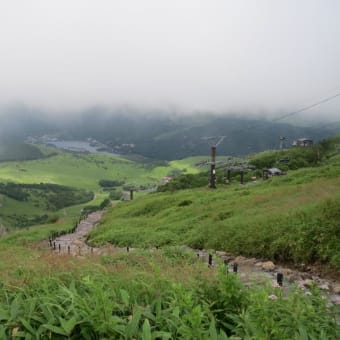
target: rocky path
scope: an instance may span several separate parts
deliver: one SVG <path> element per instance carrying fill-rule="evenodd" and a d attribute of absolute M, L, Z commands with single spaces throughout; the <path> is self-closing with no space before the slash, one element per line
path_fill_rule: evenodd
<path fill-rule="evenodd" d="M 98 211 L 88 215 L 87 218 L 81 221 L 74 232 L 69 234 L 63 235 L 51 241 L 51 247 L 54 252 L 63 254 L 67 253 L 74 256 L 80 256 L 99 251 L 98 249 L 89 247 L 86 243 L 86 237 L 89 232 L 95 227 L 100 220 L 103 214 L 103 211 Z"/>
<path fill-rule="evenodd" d="M 213 260 L 218 257 L 222 263 L 228 264 L 230 271 L 236 270 L 242 281 L 246 284 L 265 284 L 270 279 L 274 286 L 278 286 L 277 279 L 278 273 L 283 274 L 283 287 L 287 287 L 294 283 L 307 292 L 310 287 L 315 283 L 325 293 L 334 304 L 340 305 L 340 283 L 337 281 L 324 279 L 310 272 L 303 272 L 279 266 L 270 261 L 262 261 L 258 259 L 232 255 L 222 251 L 208 250 L 195 250 L 187 248 L 196 253 L 198 259 L 203 261 L 209 264 L 209 255 L 211 255 L 210 260 L 212 268 L 218 264 Z M 86 219 L 80 221 L 75 231 L 72 233 L 61 236 L 51 241 L 50 246 L 53 252 L 57 254 L 68 254 L 72 256 L 82 257 L 87 255 L 96 254 L 106 254 L 125 251 L 129 249 L 111 246 L 96 248 L 89 247 L 86 243 L 86 236 L 98 223 L 103 215 L 103 211 L 98 211 L 88 215 Z M 134 251 L 131 247 L 128 251 Z"/>
<path fill-rule="evenodd" d="M 216 258 L 217 257 L 224 263 L 229 265 L 229 271 L 233 271 L 236 269 L 242 281 L 246 284 L 259 284 L 267 282 L 271 280 L 274 287 L 279 287 L 278 280 L 278 274 L 283 276 L 283 287 L 288 287 L 293 284 L 295 284 L 307 293 L 314 284 L 322 290 L 332 303 L 336 305 L 340 305 L 340 282 L 335 280 L 325 279 L 311 272 L 304 272 L 276 265 L 271 261 L 264 261 L 254 258 L 248 258 L 241 256 L 235 256 L 222 251 L 208 250 L 196 250 L 197 256 L 205 262 L 209 263 L 209 254 Z M 212 259 L 212 266 L 217 265 Z"/>

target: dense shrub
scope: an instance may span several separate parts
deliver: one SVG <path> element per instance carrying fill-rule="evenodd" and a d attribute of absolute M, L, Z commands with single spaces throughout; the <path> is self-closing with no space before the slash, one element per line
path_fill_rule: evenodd
<path fill-rule="evenodd" d="M 122 186 L 124 183 L 124 181 L 114 180 L 102 179 L 99 181 L 99 185 L 104 188 L 114 188 L 112 187 Z"/>
<path fill-rule="evenodd" d="M 112 200 L 120 200 L 122 196 L 122 193 L 118 191 L 114 190 L 110 190 L 109 194 L 109 198 Z"/>
<path fill-rule="evenodd" d="M 102 210 L 107 207 L 111 204 L 111 200 L 109 198 L 105 198 L 100 204 L 99 206 L 100 210 Z"/>
<path fill-rule="evenodd" d="M 45 183 L 35 184 L 4 183 L 0 183 L 0 193 L 19 201 L 26 201 L 34 197 L 39 198 L 48 210 L 54 211 L 73 205 L 84 203 L 93 199 L 94 195 L 93 192 L 85 190 L 54 184 Z"/>
<path fill-rule="evenodd" d="M 163 185 L 158 187 L 157 191 L 161 192 L 170 191 L 171 191 L 194 188 L 198 187 L 207 186 L 208 184 L 208 174 L 205 172 L 197 174 L 188 174 L 182 175 Z"/>

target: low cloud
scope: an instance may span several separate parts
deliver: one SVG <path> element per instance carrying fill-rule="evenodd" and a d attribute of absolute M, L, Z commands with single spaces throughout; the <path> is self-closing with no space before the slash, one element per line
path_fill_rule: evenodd
<path fill-rule="evenodd" d="M 208 112 L 237 112 L 251 114 L 283 114 L 311 104 L 340 91 L 340 46 L 338 42 L 340 29 L 340 2 L 333 0 L 290 0 L 282 1 L 260 0 L 256 1 L 190 0 L 99 1 L 81 0 L 61 0 L 57 1 L 33 0 L 25 2 L 13 0 L 0 4 L 0 37 L 1 45 L 0 74 L 0 105 L 5 106 L 18 101 L 30 106 L 38 107 L 45 111 L 62 112 L 73 112 L 97 105 L 108 107 L 121 107 L 128 106 L 143 109 L 185 112 L 203 111 Z M 304 116 L 334 119 L 340 118 L 340 97 L 306 112 Z"/>

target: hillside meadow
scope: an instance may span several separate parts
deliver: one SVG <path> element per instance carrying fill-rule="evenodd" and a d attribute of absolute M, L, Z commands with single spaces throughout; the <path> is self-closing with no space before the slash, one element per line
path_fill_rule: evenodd
<path fill-rule="evenodd" d="M 340 200 L 340 159 L 336 157 L 321 166 L 290 171 L 287 175 L 273 178 L 266 181 L 260 180 L 241 185 L 235 181 L 230 185 L 219 185 L 218 189 L 212 190 L 207 187 L 170 192 L 154 193 L 132 202 L 128 202 L 109 209 L 99 225 L 89 236 L 88 241 L 96 246 L 109 243 L 127 246 L 145 247 L 171 245 L 185 245 L 195 248 L 213 248 L 247 256 L 261 257 L 283 262 L 289 262 L 297 265 L 302 264 L 321 263 L 336 270 L 340 269 L 340 212 L 339 208 Z"/>
<path fill-rule="evenodd" d="M 34 149 L 40 151 L 41 159 L 22 161 L 0 162 L 0 185 L 15 187 L 16 193 L 19 189 L 27 195 L 28 199 L 18 199 L 17 195 L 12 195 L 4 190 L 0 191 L 0 222 L 8 228 L 23 227 L 37 224 L 46 223 L 49 219 L 62 218 L 73 213 L 75 218 L 79 215 L 82 208 L 87 205 L 98 207 L 110 195 L 99 184 L 100 180 L 116 180 L 133 187 L 153 187 L 159 184 L 161 178 L 172 173 L 180 173 L 184 171 L 190 173 L 199 171 L 194 166 L 195 158 L 167 163 L 161 163 L 141 158 L 136 161 L 121 157 L 93 154 L 85 154 L 67 153 L 51 147 L 39 146 L 39 150 L 35 145 Z M 57 185 L 70 188 L 71 192 L 84 191 L 83 199 L 84 204 L 80 206 L 78 201 L 71 202 L 65 207 L 60 207 L 60 203 L 65 201 L 66 197 L 62 197 L 60 190 L 56 195 L 52 205 L 51 202 L 51 193 L 47 191 L 23 189 L 19 186 L 26 186 L 40 183 Z M 94 193 L 93 198 L 86 198 L 85 191 Z M 75 208 L 67 208 L 73 204 Z M 121 185 L 118 190 L 122 190 Z M 138 192 L 136 196 L 141 196 Z"/>

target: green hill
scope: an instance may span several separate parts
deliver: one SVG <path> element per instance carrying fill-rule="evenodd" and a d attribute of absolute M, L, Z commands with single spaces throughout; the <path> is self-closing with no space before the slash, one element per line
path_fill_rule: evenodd
<path fill-rule="evenodd" d="M 206 187 L 187 190 L 151 194 L 142 199 L 120 205 L 111 209 L 103 219 L 101 225 L 90 234 L 89 241 L 96 245 L 108 243 L 128 246 L 148 247 L 158 245 L 186 245 L 196 248 L 212 248 L 250 256 L 263 257 L 296 264 L 321 262 L 333 268 L 340 268 L 340 217 L 339 213 L 340 195 L 340 157 L 335 152 L 337 138 L 333 140 L 328 153 L 329 157 L 325 156 L 323 162 L 313 167 L 307 167 L 294 171 L 289 171 L 287 175 L 274 177 L 266 181 L 258 180 L 242 186 L 235 181 L 230 185 L 219 185 L 218 190 L 211 190 Z"/>
<path fill-rule="evenodd" d="M 167 175 L 178 174 L 184 171 L 190 173 L 199 171 L 193 165 L 194 159 L 175 161 L 170 163 L 153 161 L 141 157 L 132 159 L 94 154 L 80 154 L 63 152 L 49 147 L 38 146 L 33 148 L 41 153 L 41 158 L 33 160 L 19 160 L 8 162 L 0 162 L 0 222 L 9 228 L 45 223 L 51 219 L 60 218 L 66 214 L 76 214 L 77 217 L 85 202 L 90 201 L 88 191 L 95 192 L 94 200 L 87 204 L 98 207 L 110 194 L 110 189 L 117 189 L 117 198 L 121 197 L 119 193 L 124 187 L 144 188 L 153 187 L 159 184 L 161 178 Z M 103 188 L 99 185 L 101 181 L 108 181 L 121 183 L 118 188 Z M 68 206 L 80 204 L 84 203 L 76 209 L 63 209 Z M 22 144 L 20 149 L 23 153 L 31 145 Z M 60 190 L 68 186 L 70 191 Z"/>

